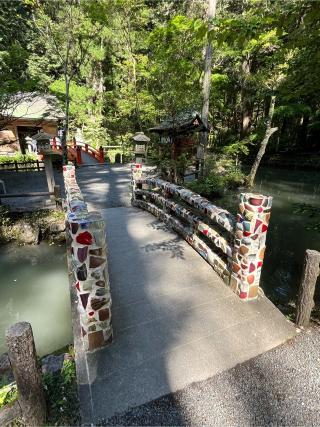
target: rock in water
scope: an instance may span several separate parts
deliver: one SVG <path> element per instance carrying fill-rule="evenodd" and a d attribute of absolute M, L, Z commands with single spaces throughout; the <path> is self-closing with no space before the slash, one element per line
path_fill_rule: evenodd
<path fill-rule="evenodd" d="M 18 241 L 18 243 L 23 244 L 35 244 L 39 243 L 40 231 L 39 226 L 37 225 L 33 225 L 26 223 L 22 221 L 18 221 L 13 227 L 13 231 L 14 239 Z"/>

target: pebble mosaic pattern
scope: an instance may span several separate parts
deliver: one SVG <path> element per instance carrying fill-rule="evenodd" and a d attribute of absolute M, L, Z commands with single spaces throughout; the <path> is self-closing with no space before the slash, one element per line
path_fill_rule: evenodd
<path fill-rule="evenodd" d="M 214 269 L 242 300 L 252 300 L 258 297 L 259 284 L 265 249 L 266 234 L 268 227 L 272 202 L 272 197 L 244 193 L 240 195 L 239 213 L 236 218 L 229 212 L 214 205 L 206 199 L 184 188 L 157 178 L 149 178 L 144 176 L 141 165 L 132 168 L 133 205 L 147 210 L 169 225 L 183 237 Z M 231 238 L 230 242 L 203 220 L 205 216 L 228 232 Z M 225 254 L 227 261 L 220 258 L 196 233 L 204 236 Z M 177 196 L 199 211 L 199 216 L 173 200 L 169 200 L 174 196 Z M 188 227 L 183 225 L 175 216 L 181 218 L 188 223 Z M 162 208 L 158 207 L 155 203 L 160 204 Z"/>
<path fill-rule="evenodd" d="M 230 283 L 231 288 L 239 295 L 241 299 L 248 300 L 257 298 L 262 265 L 265 251 L 266 236 L 269 222 L 272 203 L 272 197 L 245 193 L 241 193 L 240 198 L 239 213 L 237 217 L 232 265 L 232 273 Z"/>
<path fill-rule="evenodd" d="M 169 195 L 173 195 L 177 196 L 192 206 L 196 208 L 203 214 L 228 231 L 233 231 L 237 219 L 227 211 L 214 205 L 205 198 L 187 189 L 169 182 L 156 178 L 135 179 L 136 184 L 143 184 L 148 190 L 159 188 L 163 190 Z"/>
<path fill-rule="evenodd" d="M 67 212 L 66 216 L 67 244 L 70 257 L 72 284 L 76 289 L 78 298 L 78 309 L 84 346 L 87 352 L 98 349 L 112 342 L 113 334 L 111 320 L 111 300 L 107 262 L 107 254 L 105 234 L 105 224 L 99 212 L 88 212 L 87 207 L 76 181 L 74 165 L 66 165 L 63 169 L 66 197 Z"/>

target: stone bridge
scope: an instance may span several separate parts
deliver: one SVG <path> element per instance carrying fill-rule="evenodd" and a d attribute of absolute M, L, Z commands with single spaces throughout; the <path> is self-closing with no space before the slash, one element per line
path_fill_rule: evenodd
<path fill-rule="evenodd" d="M 263 259 L 266 229 L 270 214 L 271 198 L 243 194 L 237 217 L 184 189 L 144 175 L 138 168 L 133 168 L 133 207 L 130 202 L 131 171 L 128 166 L 112 167 L 105 166 L 80 169 L 76 179 L 74 168 L 70 166 L 64 170 L 67 201 L 69 231 L 68 235 L 70 282 L 77 370 L 82 419 L 83 424 L 103 422 L 115 414 L 183 388 L 193 382 L 204 380 L 268 350 L 294 336 L 295 328 L 259 290 L 259 280 Z"/>

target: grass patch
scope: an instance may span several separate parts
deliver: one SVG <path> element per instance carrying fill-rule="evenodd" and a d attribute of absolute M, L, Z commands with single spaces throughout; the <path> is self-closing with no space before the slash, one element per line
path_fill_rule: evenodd
<path fill-rule="evenodd" d="M 73 359 L 68 359 L 63 362 L 63 367 L 60 373 L 48 373 L 43 376 L 43 380 L 45 391 L 47 407 L 47 425 L 51 426 L 72 425 L 79 425 L 80 420 L 79 411 L 79 405 L 77 392 L 76 373 L 75 363 Z"/>

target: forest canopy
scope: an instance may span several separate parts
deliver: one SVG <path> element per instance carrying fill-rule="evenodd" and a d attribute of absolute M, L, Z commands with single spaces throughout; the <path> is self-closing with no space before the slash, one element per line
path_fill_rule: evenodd
<path fill-rule="evenodd" d="M 307 0 L 218 0 L 215 18 L 207 22 L 207 0 L 54 0 L 2 0 L 0 16 L 0 110 L 4 108 L 11 94 L 34 91 L 56 95 L 64 108 L 68 108 L 70 114 L 69 135 L 80 127 L 92 144 L 109 144 L 126 143 L 135 132 L 148 129 L 163 119 L 191 109 L 201 112 L 204 48 L 209 41 L 212 46 L 211 85 L 209 115 L 210 132 L 208 150 L 237 160 L 256 152 L 265 132 L 271 97 L 275 97 L 273 121 L 278 130 L 272 136 L 267 149 L 271 152 L 296 151 L 319 151 L 320 115 L 319 107 L 320 93 L 320 2 Z"/>

